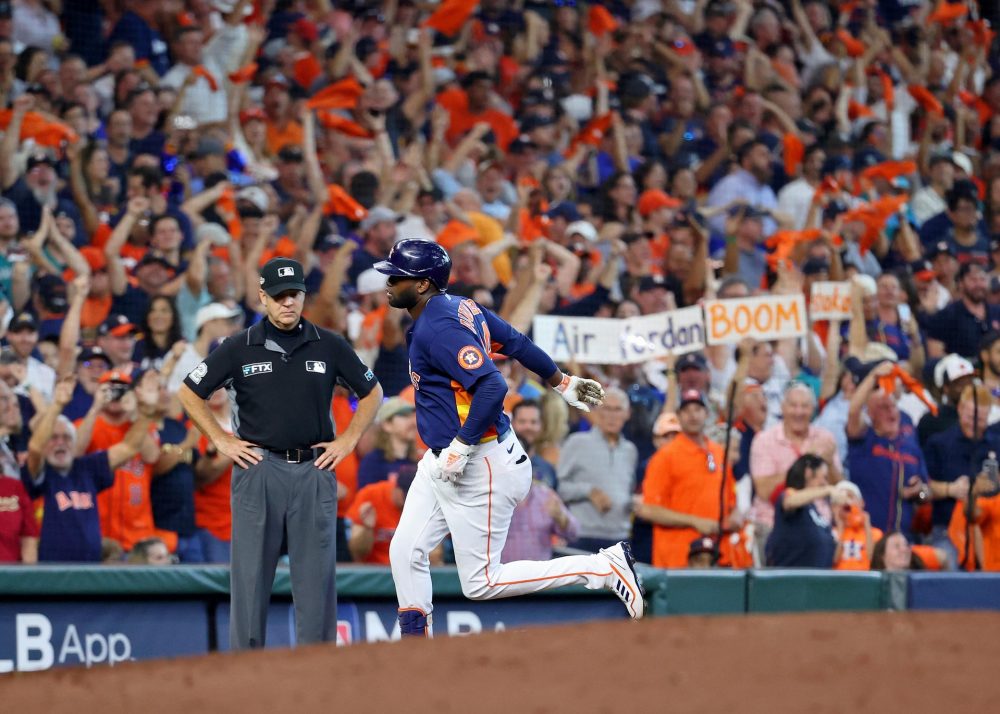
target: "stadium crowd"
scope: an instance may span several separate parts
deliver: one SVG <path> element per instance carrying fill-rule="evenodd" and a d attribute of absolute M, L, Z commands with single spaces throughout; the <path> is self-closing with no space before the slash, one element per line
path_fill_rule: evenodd
<path fill-rule="evenodd" d="M 760 567 L 1000 569 L 1000 50 L 995 3 L 934 0 L 372 0 L 0 0 L 0 433 L 0 562 L 227 562 L 231 463 L 188 423 L 175 396 L 182 380 L 221 341 L 261 318 L 258 267 L 274 256 L 296 257 L 308 269 L 306 319 L 345 334 L 389 396 L 356 452 L 339 467 L 338 560 L 388 564 L 388 546 L 421 453 L 405 346 L 406 314 L 386 307 L 385 278 L 372 268 L 401 237 L 438 241 L 453 257 L 451 293 L 473 298 L 530 335 L 535 316 L 636 318 L 719 300 L 801 294 L 810 305 L 815 283 L 838 282 L 850 298 L 849 317 L 810 320 L 804 337 L 740 341 L 623 365 L 609 357 L 571 368 L 606 385 L 605 405 L 581 417 L 516 362 L 496 361 L 509 386 L 506 408 L 535 468 L 534 486 L 515 514 L 503 559 L 548 558 L 556 547 L 592 550 L 630 537 L 640 559 L 662 567 Z M 342 429 L 357 400 L 339 388 L 331 412 Z M 209 403 L 221 426 L 230 428 L 230 403 L 221 389 Z"/>

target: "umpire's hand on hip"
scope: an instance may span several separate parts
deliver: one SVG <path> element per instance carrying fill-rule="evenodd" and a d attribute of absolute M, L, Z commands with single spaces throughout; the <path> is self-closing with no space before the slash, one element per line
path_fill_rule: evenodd
<path fill-rule="evenodd" d="M 457 436 L 447 448 L 443 450 L 437 460 L 437 467 L 433 475 L 443 481 L 454 484 L 457 482 L 468 462 L 472 446 L 459 441 Z"/>
<path fill-rule="evenodd" d="M 215 445 L 219 453 L 226 456 L 239 466 L 245 469 L 260 462 L 263 458 L 256 450 L 258 447 L 253 443 L 240 439 L 236 436 L 228 434 L 218 440 Z"/>
<path fill-rule="evenodd" d="M 314 444 L 312 448 L 320 448 L 324 450 L 322 454 L 316 459 L 315 463 L 316 467 L 325 470 L 332 470 L 355 449 L 356 443 L 352 443 L 349 439 L 342 438 L 331 441 Z"/>

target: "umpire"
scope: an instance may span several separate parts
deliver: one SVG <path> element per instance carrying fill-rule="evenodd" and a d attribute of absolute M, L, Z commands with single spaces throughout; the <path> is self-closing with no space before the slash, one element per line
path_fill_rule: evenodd
<path fill-rule="evenodd" d="M 182 404 L 199 429 L 224 454 L 234 461 L 232 480 L 232 541 L 230 642 L 232 650 L 265 646 L 267 608 L 283 540 L 287 541 L 298 642 L 302 644 L 336 640 L 335 527 L 338 485 L 331 471 L 352 452 L 365 429 L 370 425 L 382 400 L 382 390 L 372 373 L 341 336 L 320 328 L 301 318 L 305 294 L 303 266 L 295 260 L 275 257 L 261 268 L 259 298 L 265 309 L 265 319 L 226 340 L 187 376 L 179 393 Z M 358 408 L 346 431 L 335 439 L 330 407 L 334 389 L 340 381 L 359 396 Z M 220 386 L 226 389 L 232 405 L 232 435 L 219 426 L 204 401 Z"/>

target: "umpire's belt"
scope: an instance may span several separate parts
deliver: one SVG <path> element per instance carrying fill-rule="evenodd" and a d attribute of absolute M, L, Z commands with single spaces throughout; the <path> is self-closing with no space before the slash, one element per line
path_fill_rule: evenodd
<path fill-rule="evenodd" d="M 271 453 L 278 457 L 278 459 L 286 462 L 295 464 L 313 460 L 323 453 L 323 449 L 316 448 L 304 449 L 277 449 L 269 447 L 259 447 L 258 451 Z"/>
<path fill-rule="evenodd" d="M 480 445 L 496 440 L 498 443 L 502 443 L 508 439 L 512 434 L 512 430 L 508 428 L 505 432 L 496 437 L 486 437 L 479 442 Z M 439 457 L 443 449 L 432 449 L 431 451 L 435 457 Z"/>

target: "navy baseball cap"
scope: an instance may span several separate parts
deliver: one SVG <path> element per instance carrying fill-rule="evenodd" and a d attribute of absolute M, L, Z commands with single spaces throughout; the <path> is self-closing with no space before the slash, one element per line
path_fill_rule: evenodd
<path fill-rule="evenodd" d="M 550 218 L 562 218 L 568 222 L 580 221 L 582 217 L 575 204 L 567 201 L 560 201 L 550 206 L 546 214 Z"/>
<path fill-rule="evenodd" d="M 703 394 L 699 391 L 695 389 L 684 390 L 681 396 L 679 410 L 683 409 L 687 404 L 697 403 L 707 408 L 707 402 Z"/>
<path fill-rule="evenodd" d="M 8 333 L 23 331 L 21 330 L 38 331 L 38 324 L 35 316 L 28 312 L 21 312 L 12 318 L 7 329 Z"/>
<path fill-rule="evenodd" d="M 298 261 L 287 258 L 273 258 L 262 267 L 260 273 L 260 288 L 266 292 L 269 296 L 274 297 L 285 291 L 291 290 L 306 291 L 303 267 Z"/>
<path fill-rule="evenodd" d="M 687 369 L 697 369 L 701 371 L 708 371 L 708 364 L 706 358 L 700 353 L 699 352 L 688 353 L 680 357 L 676 362 L 675 369 L 678 373 Z"/>

